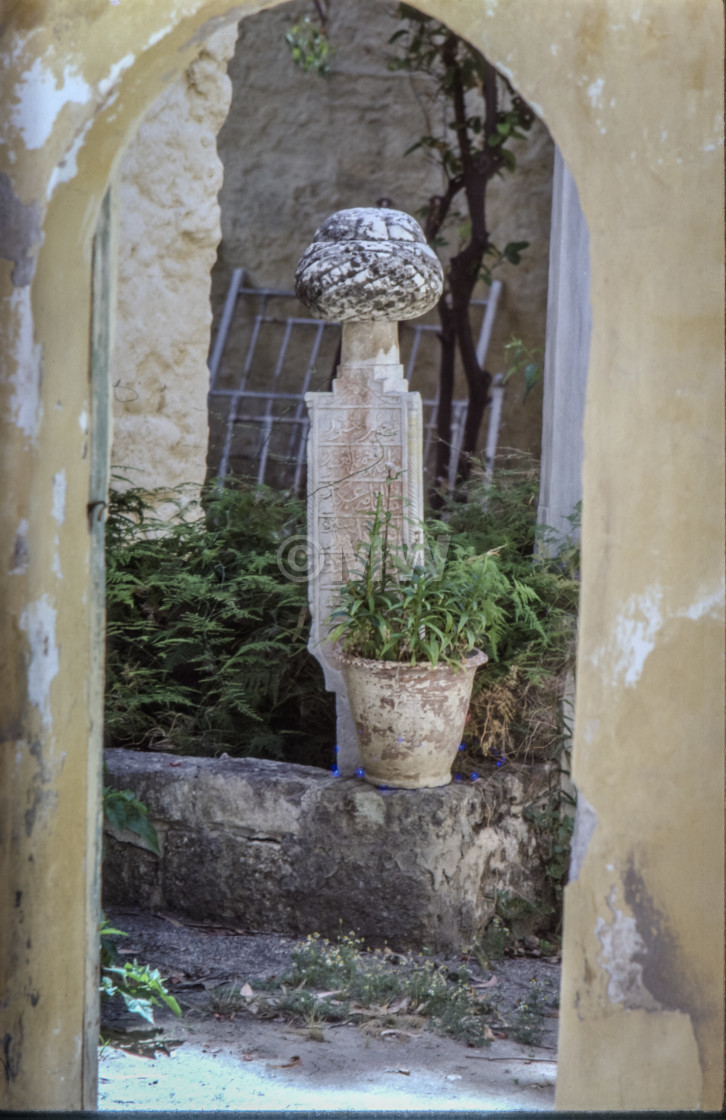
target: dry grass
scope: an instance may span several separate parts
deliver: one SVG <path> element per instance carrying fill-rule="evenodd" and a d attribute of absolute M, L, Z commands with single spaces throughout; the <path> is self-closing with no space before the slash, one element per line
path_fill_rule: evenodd
<path fill-rule="evenodd" d="M 537 681 L 533 680 L 515 663 L 505 675 L 490 682 L 483 681 L 472 697 L 466 731 L 468 746 L 465 757 L 472 766 L 483 759 L 500 758 L 521 762 L 549 759 L 554 756 L 562 743 L 563 729 L 561 710 L 567 672 L 563 669 L 556 673 L 542 673 Z"/>

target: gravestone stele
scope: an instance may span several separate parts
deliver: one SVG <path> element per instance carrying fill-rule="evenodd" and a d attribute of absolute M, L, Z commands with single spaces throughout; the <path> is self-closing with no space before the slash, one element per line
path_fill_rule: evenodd
<path fill-rule="evenodd" d="M 341 776 L 351 776 L 361 764 L 356 734 L 334 645 L 325 640 L 330 628 L 327 621 L 336 599 L 336 591 L 355 564 L 356 545 L 365 538 L 378 494 L 386 492 L 398 539 L 409 546 L 418 543 L 423 512 L 422 418 L 420 394 L 409 392 L 399 359 L 397 321 L 421 316 L 438 302 L 443 286 L 443 270 L 416 220 L 403 212 L 389 209 L 355 208 L 336 212 L 324 222 L 298 264 L 295 280 L 296 295 L 316 318 L 342 322 L 341 359 L 331 392 L 305 394 L 310 420 L 308 443 L 308 588 L 312 620 L 309 647 L 323 668 L 327 689 L 336 693 L 338 765 Z"/>

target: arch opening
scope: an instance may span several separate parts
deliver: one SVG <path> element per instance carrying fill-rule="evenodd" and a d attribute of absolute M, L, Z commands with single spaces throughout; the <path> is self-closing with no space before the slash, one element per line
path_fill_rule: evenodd
<path fill-rule="evenodd" d="M 598 824 L 581 838 L 578 880 L 570 885 L 562 1037 L 568 1059 L 557 1093 L 561 1107 L 720 1107 L 724 1017 L 713 975 L 723 964 L 721 906 L 709 907 L 723 887 L 718 848 L 724 822 L 712 775 L 722 771 L 721 682 L 713 675 L 721 654 L 722 481 L 713 446 L 723 447 L 720 423 L 722 351 L 722 168 L 719 162 L 721 61 L 712 49 L 723 33 L 721 6 L 652 5 L 623 30 L 614 5 L 584 4 L 574 24 L 560 6 L 541 6 L 535 28 L 528 5 L 483 3 L 456 7 L 457 30 L 486 45 L 492 59 L 518 76 L 526 98 L 541 104 L 581 191 L 592 239 L 593 332 L 588 391 L 584 594 L 578 698 L 578 779 Z M 75 1107 L 93 1100 L 93 1072 L 80 1063 L 78 1037 L 94 1035 L 92 983 L 79 995 L 71 988 L 96 934 L 89 875 L 93 846 L 73 822 L 92 819 L 96 797 L 84 749 L 92 725 L 89 705 L 77 702 L 92 663 L 86 599 L 88 464 L 82 456 L 87 365 L 91 234 L 111 166 L 144 100 L 190 55 L 190 36 L 212 20 L 228 18 L 224 2 L 201 3 L 182 21 L 164 0 L 153 10 L 154 28 L 130 15 L 116 36 L 107 34 L 110 8 L 79 31 L 76 12 L 59 2 L 68 20 L 34 27 L 28 11 L 14 12 L 7 30 L 12 46 L 2 80 L 15 82 L 7 175 L 22 205 L 48 206 L 32 287 L 17 290 L 3 261 L 4 309 L 13 346 L 6 443 L 11 461 L 4 539 L 20 542 L 8 588 L 9 648 L 16 667 L 4 702 L 8 724 L 34 743 L 7 778 L 14 795 L 5 878 L 27 900 L 17 913 L 7 907 L 8 943 L 18 948 L 9 991 L 7 1077 L 10 1106 Z M 45 69 L 49 34 L 56 37 L 52 66 L 68 57 L 81 66 L 92 95 L 87 98 L 76 73 L 58 76 L 48 142 L 34 147 L 22 127 L 26 94 L 50 89 Z M 25 862 L 23 806 L 42 780 L 49 792 L 31 853 L 42 876 Z M 657 995 L 658 1008 L 638 1002 L 640 989 L 619 1001 L 607 979 L 630 964 Z M 68 967 L 59 985 L 41 911 L 62 915 Z M 644 947 L 624 959 L 608 931 L 619 916 L 645 932 Z M 48 188 L 61 151 L 70 152 L 86 123 L 75 175 Z M 113 74 L 119 79 L 117 103 L 92 106 L 93 88 Z M 27 677 L 46 648 L 53 657 L 60 640 L 65 654 L 26 690 Z M 39 1089 L 50 1067 L 64 1095 L 49 1102 Z M 29 619 L 46 626 L 47 643 L 29 647 Z M 64 510 L 55 539 L 47 536 L 48 509 Z M 652 975 L 666 950 L 671 966 L 653 988 Z M 645 797 L 655 773 L 663 783 L 657 803 Z M 550 80 L 560 71 L 573 78 L 566 94 Z M 44 1054 L 46 1068 L 35 1079 L 30 1053 Z M 690 828 L 670 840 L 685 806 Z M 73 1020 L 74 1030 L 55 1038 L 52 1025 Z M 631 155 L 623 152 L 622 137 L 637 136 Z M 33 924 L 33 952 L 19 950 Z M 684 382 L 683 370 L 702 370 L 704 377 Z M 701 542 L 698 570 L 693 564 L 693 540 Z"/>

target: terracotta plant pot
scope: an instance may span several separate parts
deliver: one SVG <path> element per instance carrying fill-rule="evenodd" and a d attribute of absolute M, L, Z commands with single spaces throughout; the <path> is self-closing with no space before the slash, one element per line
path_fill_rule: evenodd
<path fill-rule="evenodd" d="M 426 663 L 413 665 L 398 662 L 369 660 L 341 655 L 340 663 L 357 732 L 366 781 L 374 785 L 408 789 L 439 787 L 451 782 L 451 768 L 461 741 L 476 670 L 489 659 L 482 651 L 474 651 L 457 670 L 442 662 L 436 666 Z"/>

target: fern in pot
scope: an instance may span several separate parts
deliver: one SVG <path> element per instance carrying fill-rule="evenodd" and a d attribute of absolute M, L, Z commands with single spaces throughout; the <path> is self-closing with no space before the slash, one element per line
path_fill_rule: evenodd
<path fill-rule="evenodd" d="M 443 786 L 451 782 L 451 768 L 462 738 L 475 672 L 489 659 L 481 645 L 494 654 L 508 617 L 503 603 L 521 594 L 499 568 L 495 552 L 474 556 L 453 545 L 442 558 L 434 546 L 411 549 L 393 542 L 392 518 L 379 496 L 367 539 L 358 547 L 358 568 L 341 588 L 339 605 L 331 616 L 330 640 L 338 644 L 340 665 L 346 684 L 367 782 L 379 786 L 414 788 Z"/>

